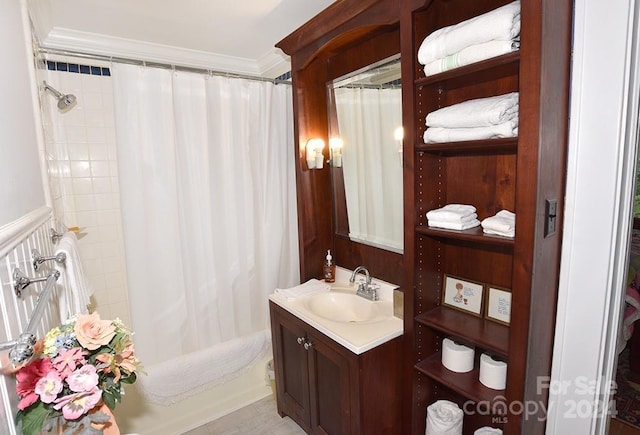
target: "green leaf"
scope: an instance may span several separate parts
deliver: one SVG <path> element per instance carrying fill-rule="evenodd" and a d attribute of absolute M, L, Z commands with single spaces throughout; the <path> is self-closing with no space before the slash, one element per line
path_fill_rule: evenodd
<path fill-rule="evenodd" d="M 103 399 L 105 403 L 110 409 L 114 409 L 116 405 L 116 401 L 115 397 L 111 394 L 104 392 L 102 396 Z"/>
<path fill-rule="evenodd" d="M 44 422 L 50 414 L 50 410 L 46 408 L 42 402 L 38 401 L 33 405 L 22 412 L 21 416 L 22 434 L 25 435 L 36 435 L 41 432 Z"/>

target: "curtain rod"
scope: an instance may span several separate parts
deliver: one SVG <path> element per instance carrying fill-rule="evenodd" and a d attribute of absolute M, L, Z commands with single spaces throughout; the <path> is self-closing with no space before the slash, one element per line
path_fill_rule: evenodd
<path fill-rule="evenodd" d="M 147 61 L 136 59 L 96 54 L 72 50 L 65 50 L 53 48 L 49 48 L 44 46 L 40 46 L 36 48 L 38 54 L 46 54 L 76 57 L 111 62 L 145 66 L 189 72 L 228 77 L 252 80 L 270 82 L 276 84 L 287 84 L 291 85 L 291 81 L 287 80 L 265 78 L 265 77 L 254 76 L 228 72 L 218 71 L 206 68 L 175 65 L 161 62 Z"/>

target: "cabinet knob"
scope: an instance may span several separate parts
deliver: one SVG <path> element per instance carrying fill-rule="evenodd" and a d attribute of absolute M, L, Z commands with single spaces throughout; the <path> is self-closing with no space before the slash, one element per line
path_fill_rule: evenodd
<path fill-rule="evenodd" d="M 297 339 L 297 343 L 299 344 L 303 344 L 305 342 L 305 338 L 303 337 L 298 337 Z"/>
<path fill-rule="evenodd" d="M 309 350 L 313 345 L 311 342 L 307 341 L 306 342 L 305 340 L 304 345 L 305 350 Z"/>

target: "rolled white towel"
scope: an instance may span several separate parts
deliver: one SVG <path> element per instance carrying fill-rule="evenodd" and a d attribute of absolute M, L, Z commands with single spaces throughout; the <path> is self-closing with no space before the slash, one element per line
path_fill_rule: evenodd
<path fill-rule="evenodd" d="M 446 221 L 428 220 L 428 226 L 431 227 L 447 229 L 456 230 L 465 230 L 477 227 L 482 223 L 477 219 L 473 219 L 472 221 L 466 222 L 454 222 Z"/>
<path fill-rule="evenodd" d="M 489 426 L 485 426 L 474 431 L 474 435 L 502 435 L 503 433 L 502 429 L 487 427 Z"/>
<path fill-rule="evenodd" d="M 519 104 L 519 92 L 513 92 L 505 94 L 469 100 L 438 109 L 429 113 L 426 117 L 426 127 L 461 128 L 468 128 L 492 126 L 511 122 L 513 127 L 518 126 Z"/>
<path fill-rule="evenodd" d="M 289 288 L 283 289 L 277 289 L 273 292 L 279 295 L 290 301 L 300 297 L 310 295 L 315 293 L 324 292 L 330 291 L 330 286 L 328 283 L 315 279 L 311 279 L 303 284 Z"/>
<path fill-rule="evenodd" d="M 427 219 L 432 219 L 440 221 L 447 221 L 458 222 L 469 221 L 477 218 L 476 209 L 474 206 L 465 204 L 448 204 L 440 208 L 428 211 L 426 214 Z"/>
<path fill-rule="evenodd" d="M 427 407 L 426 428 L 425 435 L 461 435 L 463 424 L 463 412 L 455 403 L 445 400 L 438 400 Z"/>
<path fill-rule="evenodd" d="M 429 76 L 491 58 L 512 52 L 518 50 L 520 45 L 519 41 L 509 40 L 505 41 L 499 40 L 495 40 L 470 46 L 465 48 L 458 52 L 433 61 L 424 66 L 424 70 L 425 76 Z"/>
<path fill-rule="evenodd" d="M 495 40 L 512 40 L 520 34 L 520 0 L 511 3 L 459 23 L 436 30 L 425 38 L 418 49 L 418 60 L 423 66 L 437 59 L 456 53 L 469 46 Z"/>
<path fill-rule="evenodd" d="M 499 235 L 509 237 L 515 237 L 515 214 L 507 210 L 501 210 L 495 215 L 487 218 L 482 221 L 483 232 L 487 234 Z"/>
<path fill-rule="evenodd" d="M 477 140 L 518 137 L 518 127 L 511 121 L 502 124 L 485 127 L 463 128 L 453 128 L 431 127 L 426 129 L 423 138 L 425 143 L 436 143 L 457 142 Z"/>

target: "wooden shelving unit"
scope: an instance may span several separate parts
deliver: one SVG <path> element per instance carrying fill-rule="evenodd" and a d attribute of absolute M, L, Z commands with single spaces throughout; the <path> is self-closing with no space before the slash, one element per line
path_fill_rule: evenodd
<path fill-rule="evenodd" d="M 413 337 L 413 378 L 412 434 L 424 434 L 426 406 L 440 399 L 452 400 L 461 405 L 524 402 L 528 400 L 546 401 L 545 393 L 532 393 L 536 377 L 550 374 L 551 343 L 557 287 L 560 238 L 558 234 L 544 235 L 544 199 L 562 200 L 564 188 L 563 176 L 566 142 L 571 15 L 571 1 L 521 0 L 521 47 L 518 51 L 427 77 L 417 61 L 417 50 L 423 39 L 437 29 L 466 20 L 509 3 L 503 0 L 480 0 L 472 2 L 461 0 L 408 0 L 401 22 L 403 72 L 411 72 L 411 77 L 403 78 L 405 132 L 409 133 L 405 150 L 411 157 L 405 168 L 405 270 L 413 285 L 414 293 L 406 309 L 405 330 L 410 330 Z M 447 143 L 424 143 L 425 116 L 434 110 L 468 100 L 510 93 L 519 92 L 519 137 Z M 442 305 L 442 291 L 445 275 L 508 289 L 512 296 L 510 324 L 506 325 Z M 516 238 L 484 235 L 481 228 L 459 231 L 429 227 L 425 216 L 428 211 L 453 203 L 475 205 L 480 221 L 504 209 L 516 212 Z M 504 406 L 492 407 L 484 420 L 465 415 L 464 434 L 471 434 L 482 424 L 502 428 L 505 434 L 544 434 L 544 423 L 503 412 Z M 475 368 L 469 373 L 453 373 L 441 364 L 441 343 L 445 337 L 475 347 Z M 490 389 L 479 382 L 479 355 L 484 352 L 496 355 L 508 362 L 507 387 L 500 391 Z"/>

